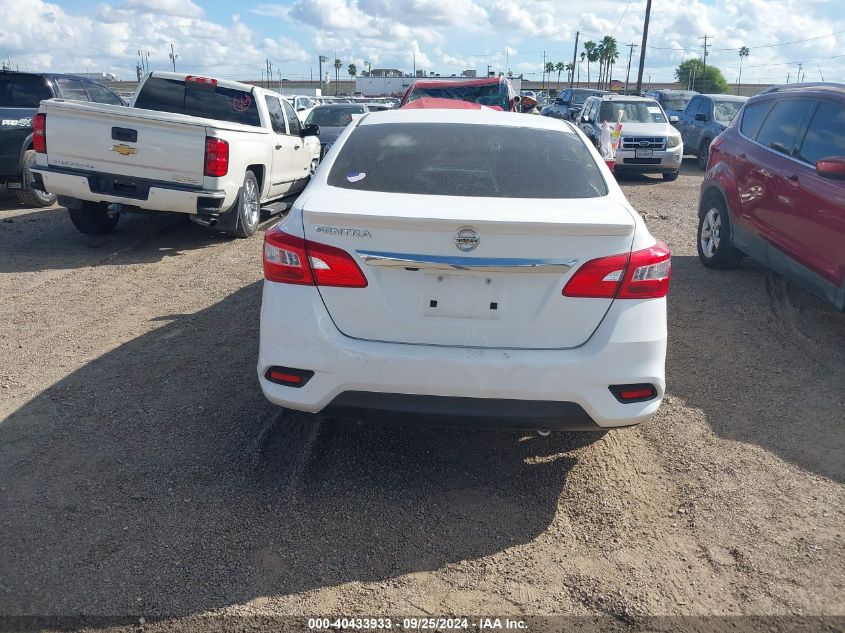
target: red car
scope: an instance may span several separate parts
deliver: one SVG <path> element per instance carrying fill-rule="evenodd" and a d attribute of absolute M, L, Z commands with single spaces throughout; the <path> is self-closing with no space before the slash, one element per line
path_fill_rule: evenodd
<path fill-rule="evenodd" d="M 401 102 L 400 108 L 420 98 L 448 99 L 468 102 L 509 111 L 515 111 L 517 101 L 515 92 L 509 80 L 505 77 L 490 77 L 490 78 L 459 80 L 417 80 L 407 90 Z"/>
<path fill-rule="evenodd" d="M 748 255 L 845 310 L 845 84 L 820 83 L 816 84 L 792 84 L 774 87 L 748 101 L 726 130 L 711 143 L 707 171 L 700 192 L 698 242 L 699 257 L 704 265 L 713 268 L 731 268 Z"/>

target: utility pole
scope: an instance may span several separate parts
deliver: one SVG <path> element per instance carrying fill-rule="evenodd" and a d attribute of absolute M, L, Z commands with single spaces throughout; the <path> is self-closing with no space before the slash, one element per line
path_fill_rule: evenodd
<path fill-rule="evenodd" d="M 543 69 L 541 77 L 541 90 L 543 90 L 545 86 L 545 82 L 546 62 L 546 53 L 547 52 L 543 51 Z"/>
<path fill-rule="evenodd" d="M 171 60 L 173 73 L 174 72 L 176 71 L 176 60 L 178 56 L 179 55 L 175 54 L 173 43 L 170 44 L 171 51 L 169 55 L 169 56 Z"/>
<path fill-rule="evenodd" d="M 572 88 L 573 86 L 575 74 L 575 67 L 577 59 L 578 43 L 579 43 L 580 31 L 576 31 L 575 47 L 573 53 L 573 59 L 572 66 L 573 70 L 570 76 L 570 80 L 569 87 Z"/>
<path fill-rule="evenodd" d="M 798 80 L 797 78 L 798 83 L 801 83 L 802 79 L 801 75 L 802 71 L 802 63 L 799 63 L 798 66 L 799 66 L 798 71 Z"/>
<path fill-rule="evenodd" d="M 327 61 L 327 57 L 320 55 L 319 58 L 319 70 L 320 86 L 320 90 L 322 96 L 323 81 L 322 64 Z"/>
<path fill-rule="evenodd" d="M 629 43 L 627 46 L 629 47 L 629 57 L 627 67 L 625 87 L 625 93 L 628 93 L 630 70 L 632 60 L 633 48 L 637 47 L 637 45 L 633 43 Z"/>
<path fill-rule="evenodd" d="M 706 66 L 706 62 L 708 54 L 708 48 L 713 45 L 708 43 L 708 39 L 713 39 L 706 34 L 702 37 L 697 38 L 701 41 L 703 38 L 703 64 L 702 77 L 703 86 L 706 90 L 707 85 Z"/>
<path fill-rule="evenodd" d="M 643 31 L 643 35 L 641 43 L 641 49 L 639 63 L 638 75 L 636 93 L 640 94 L 642 90 L 642 80 L 644 71 L 644 67 L 649 25 L 652 0 L 647 0 Z"/>

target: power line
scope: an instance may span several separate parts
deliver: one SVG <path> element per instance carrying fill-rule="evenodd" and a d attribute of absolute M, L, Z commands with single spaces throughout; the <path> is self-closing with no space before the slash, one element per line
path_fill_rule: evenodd
<path fill-rule="evenodd" d="M 625 16 L 631 3 L 631 0 L 628 0 L 628 2 L 622 15 L 619 19 L 610 35 L 613 36 L 618 27 L 622 20 Z"/>

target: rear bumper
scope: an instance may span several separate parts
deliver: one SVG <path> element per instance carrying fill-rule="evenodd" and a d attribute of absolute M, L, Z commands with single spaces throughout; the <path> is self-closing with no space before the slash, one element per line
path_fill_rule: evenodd
<path fill-rule="evenodd" d="M 474 426 L 533 428 L 609 428 L 636 424 L 649 418 L 659 407 L 665 389 L 666 299 L 615 301 L 592 337 L 577 349 L 551 350 L 452 347 L 367 341 L 346 337 L 336 328 L 315 287 L 265 282 L 262 302 L 258 375 L 264 395 L 277 405 L 308 412 L 357 413 L 364 409 L 388 411 L 375 416 L 396 419 L 390 407 L 416 405 L 421 412 L 408 418 L 427 418 L 436 426 L 440 417 L 468 418 Z M 646 383 L 656 386 L 657 398 L 646 402 L 618 403 L 608 385 Z M 314 375 L 302 388 L 289 387 L 268 381 L 264 375 L 273 365 L 314 371 Z M 396 393 L 411 396 L 440 396 L 443 400 L 424 398 L 397 404 Z M 364 392 L 365 396 L 342 396 L 349 392 Z M 501 416 L 495 412 L 496 401 L 501 405 Z M 571 406 L 580 407 L 585 416 Z"/>
<path fill-rule="evenodd" d="M 136 208 L 154 211 L 164 211 L 197 215 L 198 209 L 213 208 L 223 212 L 233 204 L 237 192 L 228 194 L 223 190 L 204 189 L 173 183 L 135 179 L 129 176 L 124 176 L 76 171 L 53 167 L 37 166 L 32 169 L 33 173 L 40 175 L 45 190 L 51 193 L 86 201 L 114 203 Z M 117 179 L 139 184 L 139 192 L 131 195 L 121 195 L 114 191 L 114 183 Z M 100 190 L 94 190 L 92 182 L 101 181 Z"/>
<path fill-rule="evenodd" d="M 471 398 L 393 393 L 381 393 L 358 391 L 349 391 L 338 394 L 321 413 L 327 416 L 390 424 L 473 428 L 486 427 L 509 429 L 542 429 L 562 431 L 597 431 L 603 428 L 594 422 L 582 407 L 576 403 L 555 401 L 533 401 L 486 398 Z"/>

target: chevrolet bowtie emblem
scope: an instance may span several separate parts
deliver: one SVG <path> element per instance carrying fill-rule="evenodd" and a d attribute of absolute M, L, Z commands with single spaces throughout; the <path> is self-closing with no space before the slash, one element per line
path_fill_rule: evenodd
<path fill-rule="evenodd" d="M 126 156 L 136 154 L 138 149 L 124 144 L 119 145 L 115 145 L 111 147 L 111 151 L 117 152 L 123 156 Z"/>

